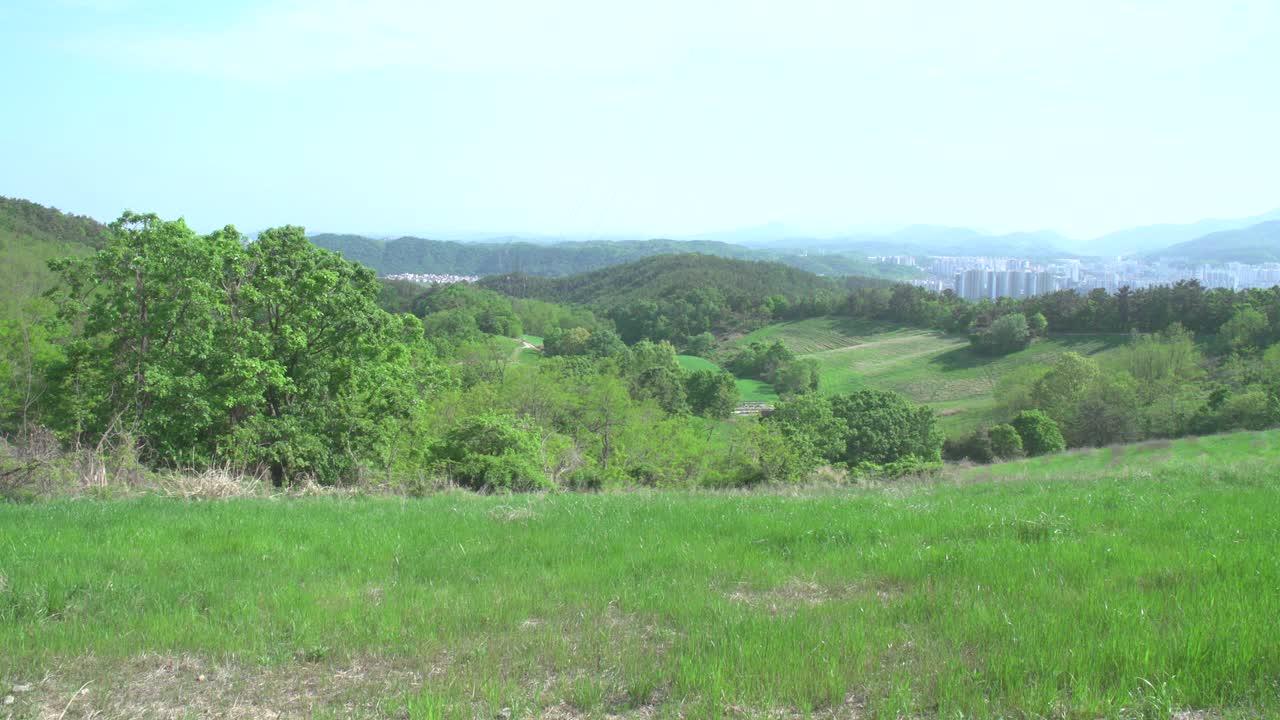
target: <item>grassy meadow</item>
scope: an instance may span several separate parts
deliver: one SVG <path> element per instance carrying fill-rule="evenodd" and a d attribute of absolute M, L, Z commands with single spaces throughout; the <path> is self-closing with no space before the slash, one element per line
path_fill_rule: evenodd
<path fill-rule="evenodd" d="M 780 339 L 801 358 L 817 360 L 821 369 L 821 392 L 841 393 L 863 388 L 895 390 L 917 402 L 928 404 L 940 413 L 943 428 L 950 434 L 971 430 L 982 424 L 996 422 L 992 392 L 1000 378 L 1022 364 L 1051 362 L 1056 355 L 1070 351 L 1086 355 L 1101 355 L 1128 342 L 1125 336 L 1111 335 L 1057 336 L 1035 343 L 1026 350 L 996 359 L 971 353 L 967 339 L 930 330 L 912 329 L 841 317 L 829 316 L 768 326 L 734 341 L 738 345 L 756 341 L 771 342 Z"/>
<path fill-rule="evenodd" d="M 189 502 L 154 497 L 0 505 L 0 693 L 16 688 L 0 717 L 262 717 L 539 718 L 1269 718 L 1280 714 L 1280 509 L 1280 434 L 1272 431 L 1145 445 L 956 471 L 940 480 L 869 488 L 791 492 L 493 496 L 258 498 Z"/>

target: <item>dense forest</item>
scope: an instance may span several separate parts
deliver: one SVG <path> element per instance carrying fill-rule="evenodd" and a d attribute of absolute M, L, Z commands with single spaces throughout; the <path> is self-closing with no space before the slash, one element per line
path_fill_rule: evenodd
<path fill-rule="evenodd" d="M 542 244 L 527 242 L 488 242 L 466 243 L 407 237 L 386 241 L 356 235 L 316 234 L 310 239 L 320 247 L 338 252 L 348 259 L 364 264 L 382 275 L 402 273 L 429 273 L 477 276 L 511 274 L 545 277 L 559 277 L 601 269 L 654 256 L 691 253 L 746 260 L 770 260 L 818 274 L 831 276 L 860 275 L 904 280 L 915 275 L 915 269 L 903 266 L 868 262 L 864 253 L 852 254 L 835 253 L 808 254 L 779 249 L 752 248 L 716 241 L 677 241 L 664 239 L 607 241 L 582 241 Z"/>
<path fill-rule="evenodd" d="M 516 297 L 588 306 L 613 320 L 620 335 L 630 343 L 641 339 L 668 340 L 681 347 L 696 335 L 709 332 L 718 334 L 755 327 L 791 314 L 808 315 L 824 314 L 837 304 L 850 287 L 890 287 L 893 283 L 881 279 L 857 277 L 827 278 L 777 263 L 746 261 L 691 254 L 661 256 L 593 272 L 553 279 L 514 275 L 485 278 L 479 285 Z"/>

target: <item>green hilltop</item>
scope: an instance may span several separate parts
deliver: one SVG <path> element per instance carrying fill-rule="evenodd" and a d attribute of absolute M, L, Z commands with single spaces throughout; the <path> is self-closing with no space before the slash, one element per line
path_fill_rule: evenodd
<path fill-rule="evenodd" d="M 793 298 L 839 289 L 842 283 L 778 263 L 751 261 L 696 254 L 658 256 L 564 278 L 541 278 L 513 275 L 483 279 L 480 285 L 516 296 L 605 307 L 614 307 L 642 301 L 659 301 L 698 291 L 719 293 L 734 307 L 744 307 L 755 299 L 777 294 Z"/>

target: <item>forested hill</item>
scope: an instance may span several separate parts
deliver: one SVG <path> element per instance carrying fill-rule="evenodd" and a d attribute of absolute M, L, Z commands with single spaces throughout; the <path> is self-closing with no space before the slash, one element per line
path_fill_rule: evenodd
<path fill-rule="evenodd" d="M 678 345 L 703 332 L 724 333 L 761 325 L 797 306 L 831 306 L 849 287 L 888 286 L 892 281 L 860 277 L 828 278 L 774 262 L 748 261 L 694 254 L 657 256 L 622 265 L 562 278 L 538 278 L 516 274 L 482 279 L 481 286 L 512 296 L 588 306 L 612 318 L 624 339 L 670 339 Z"/>
<path fill-rule="evenodd" d="M 43 291 L 53 279 L 47 267 L 47 261 L 53 258 L 86 253 L 102 242 L 105 227 L 93 219 L 69 214 L 25 200 L 0 197 L 0 256 L 5 260 L 0 266 L 0 293 L 6 298 L 18 296 L 31 297 Z"/>
<path fill-rule="evenodd" d="M 771 260 L 819 274 L 836 276 L 856 275 L 904 279 L 911 270 L 900 266 L 871 263 L 860 257 L 838 254 L 803 255 L 784 250 L 757 249 L 715 241 L 678 241 L 663 239 L 626 241 L 582 241 L 541 244 L 527 242 L 467 243 L 407 237 L 386 241 L 355 235 L 319 234 L 310 238 L 319 247 L 339 252 L 347 258 L 361 263 L 384 275 L 398 273 L 434 273 L 484 276 L 514 273 L 542 277 L 560 277 L 614 266 L 649 257 L 693 252 L 736 259 Z"/>
<path fill-rule="evenodd" d="M 594 271 L 561 278 L 539 278 L 516 274 L 482 279 L 481 285 L 516 297 L 531 297 L 558 302 L 610 307 L 648 300 L 674 300 L 692 293 L 717 293 L 735 307 L 773 295 L 796 299 L 842 288 L 842 282 L 773 262 L 749 261 L 690 253 L 658 256 Z"/>
<path fill-rule="evenodd" d="M 1273 220 L 1244 228 L 1211 233 L 1193 240 L 1176 244 L 1161 250 L 1150 253 L 1149 257 L 1173 260 L 1179 259 L 1197 263 L 1215 263 L 1236 262 L 1253 264 L 1271 262 L 1280 262 L 1280 220 Z"/>

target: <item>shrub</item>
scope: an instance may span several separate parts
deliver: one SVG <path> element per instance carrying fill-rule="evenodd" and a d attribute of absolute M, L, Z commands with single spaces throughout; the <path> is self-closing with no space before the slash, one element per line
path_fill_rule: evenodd
<path fill-rule="evenodd" d="M 952 461 L 968 460 L 976 463 L 985 464 L 991 463 L 995 458 L 990 437 L 986 430 L 980 430 L 968 436 L 957 440 L 948 439 L 944 445 L 943 453 L 945 458 Z"/>
<path fill-rule="evenodd" d="M 688 354 L 703 357 L 708 357 L 714 351 L 716 343 L 715 336 L 709 332 L 705 332 L 689 337 L 684 350 Z"/>
<path fill-rule="evenodd" d="M 733 376 L 721 370 L 697 370 L 685 376 L 684 382 L 688 405 L 693 413 L 707 418 L 724 418 L 730 415 L 739 402 L 739 393 L 736 382 Z"/>
<path fill-rule="evenodd" d="M 971 345 L 977 352 L 994 355 L 1005 355 L 1025 348 L 1031 343 L 1032 335 L 1026 316 L 1020 313 L 1012 313 L 998 318 L 987 328 L 974 333 L 970 338 Z"/>
<path fill-rule="evenodd" d="M 943 468 L 939 462 L 928 462 L 912 456 L 887 463 L 881 464 L 866 462 L 860 463 L 849 469 L 849 477 L 858 482 L 881 480 L 894 480 L 909 476 L 925 476 L 935 474 Z"/>
<path fill-rule="evenodd" d="M 895 392 L 876 390 L 860 390 L 849 394 L 831 397 L 831 404 L 834 417 L 845 421 L 847 427 L 845 450 L 843 460 L 851 465 L 867 462 L 883 465 L 911 456 L 926 462 L 938 462 L 944 435 L 937 426 L 936 417 L 932 409 L 917 405 Z"/>
<path fill-rule="evenodd" d="M 764 424 L 776 426 L 792 445 L 804 455 L 829 462 L 841 461 L 845 451 L 848 426 L 844 419 L 835 417 L 829 398 L 815 395 L 806 395 L 778 404 L 774 410 L 763 419 Z"/>
<path fill-rule="evenodd" d="M 551 484 L 542 469 L 538 444 L 536 436 L 510 416 L 482 415 L 465 419 L 447 433 L 436 453 L 438 459 L 445 464 L 451 478 L 460 485 L 475 490 L 531 491 L 550 488 Z"/>
<path fill-rule="evenodd" d="M 1008 424 L 999 424 L 989 429 L 987 433 L 989 438 L 991 451 L 996 456 L 1002 458 L 1014 458 L 1022 456 L 1024 451 L 1022 438 L 1014 427 Z"/>
<path fill-rule="evenodd" d="M 1044 413 L 1037 410 L 1022 411 L 1010 424 L 1022 440 L 1023 448 L 1027 455 L 1034 456 L 1063 451 L 1067 445 L 1056 422 Z"/>

